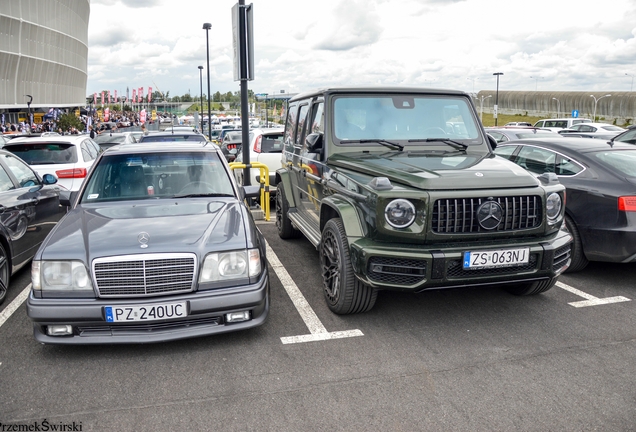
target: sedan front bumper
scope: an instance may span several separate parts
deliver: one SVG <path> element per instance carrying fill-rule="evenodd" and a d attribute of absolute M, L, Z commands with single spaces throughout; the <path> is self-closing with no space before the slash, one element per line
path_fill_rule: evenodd
<path fill-rule="evenodd" d="M 196 337 L 241 330 L 258 326 L 264 323 L 269 311 L 269 274 L 265 271 L 259 281 L 252 285 L 214 290 L 200 291 L 174 296 L 127 299 L 47 299 L 35 298 L 32 293 L 27 301 L 27 314 L 34 324 L 34 336 L 38 342 L 52 344 L 95 344 L 146 343 L 161 342 Z M 109 306 L 151 306 L 178 302 L 186 302 L 188 313 L 184 318 L 147 321 L 119 322 L 107 322 L 105 308 Z M 73 330 L 72 335 L 58 336 L 47 335 L 47 327 L 52 325 L 71 325 Z M 225 317 L 227 313 L 249 311 L 250 320 L 226 324 Z"/>

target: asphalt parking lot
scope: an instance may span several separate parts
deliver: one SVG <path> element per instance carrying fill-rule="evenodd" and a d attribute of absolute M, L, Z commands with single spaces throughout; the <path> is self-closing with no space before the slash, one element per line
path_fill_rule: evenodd
<path fill-rule="evenodd" d="M 265 325 L 248 331 L 162 344 L 127 346 L 44 346 L 35 342 L 23 303 L 10 315 L 11 306 L 31 281 L 28 268 L 14 277 L 0 317 L 0 424 L 77 426 L 84 430 L 382 430 L 520 430 L 529 431 L 634 430 L 636 419 L 636 309 L 633 277 L 636 266 L 594 263 L 582 272 L 561 277 L 559 286 L 537 297 L 515 297 L 499 289 L 433 291 L 417 295 L 381 292 L 374 308 L 365 314 L 345 316 L 333 315 L 323 302 L 317 252 L 306 239 L 280 240 L 273 222 L 258 223 L 270 246 L 271 310 Z"/>

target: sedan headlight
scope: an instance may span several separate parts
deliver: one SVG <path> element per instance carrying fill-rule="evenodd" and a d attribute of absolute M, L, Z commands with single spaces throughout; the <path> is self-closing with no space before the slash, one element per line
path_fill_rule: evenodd
<path fill-rule="evenodd" d="M 261 272 L 261 266 L 260 253 L 258 249 L 213 253 L 206 256 L 200 274 L 199 283 L 209 282 L 213 282 L 258 276 Z"/>
<path fill-rule="evenodd" d="M 385 218 L 390 225 L 395 228 L 405 228 L 411 225 L 415 220 L 416 215 L 415 206 L 410 201 L 403 199 L 395 199 L 388 204 L 385 209 Z"/>
<path fill-rule="evenodd" d="M 87 270 L 84 264 L 79 261 L 33 261 L 32 266 L 32 287 L 34 290 L 49 291 L 92 291 L 93 287 Z"/>
<path fill-rule="evenodd" d="M 554 223 L 560 214 L 562 207 L 562 199 L 558 193 L 551 193 L 548 197 L 546 201 L 546 214 L 549 222 Z"/>

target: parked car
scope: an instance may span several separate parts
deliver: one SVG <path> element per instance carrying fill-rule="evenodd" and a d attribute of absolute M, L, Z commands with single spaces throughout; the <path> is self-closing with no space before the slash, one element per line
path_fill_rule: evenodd
<path fill-rule="evenodd" d="M 137 142 L 164 142 L 168 143 L 187 142 L 207 142 L 207 137 L 200 133 L 191 131 L 180 131 L 178 132 L 153 132 L 142 136 Z"/>
<path fill-rule="evenodd" d="M 38 248 L 52 228 L 66 212 L 60 205 L 59 196 L 59 190 L 55 185 L 57 179 L 53 174 L 47 173 L 41 177 L 27 164 L 18 157 L 8 151 L 0 150 L 0 206 L 2 210 L 0 214 L 0 304 L 5 300 L 12 275 L 31 261 Z"/>
<path fill-rule="evenodd" d="M 141 143 L 117 146 L 101 153 L 83 187 L 62 202 L 71 206 L 70 211 L 47 237 L 34 258 L 32 269 L 32 291 L 27 303 L 27 312 L 34 325 L 34 336 L 39 342 L 57 344 L 146 343 L 202 336 L 251 328 L 264 323 L 269 311 L 269 282 L 264 240 L 244 202 L 245 189 L 238 186 L 218 147 L 206 142 L 180 142 L 172 146 Z"/>
<path fill-rule="evenodd" d="M 560 135 L 553 131 L 530 127 L 524 128 L 508 128 L 486 127 L 485 131 L 495 139 L 497 143 L 527 138 L 554 137 L 558 138 Z"/>
<path fill-rule="evenodd" d="M 57 184 L 63 188 L 73 192 L 78 190 L 100 151 L 100 146 L 86 135 L 67 135 L 63 136 L 25 137 L 13 139 L 5 145 L 4 149 L 18 156 L 27 163 L 41 176 L 47 173 L 54 173 L 58 180 Z"/>
<path fill-rule="evenodd" d="M 567 271 L 572 272 L 583 270 L 590 261 L 623 262 L 636 262 L 636 180 L 636 145 L 616 142 L 610 145 L 605 141 L 574 137 L 558 139 L 537 139 L 503 143 L 495 149 L 496 154 L 512 161 L 536 174 L 555 173 L 567 190 L 565 225 L 573 237 L 572 252 L 572 262 Z"/>
<path fill-rule="evenodd" d="M 605 123 L 586 123 L 582 124 L 577 124 L 570 127 L 570 128 L 558 131 L 558 133 L 564 136 L 582 137 L 589 138 L 610 139 L 625 131 L 625 129 L 617 126 Z"/>
<path fill-rule="evenodd" d="M 615 142 L 622 142 L 632 144 L 636 144 L 636 125 L 631 125 L 623 132 L 617 135 L 610 139 L 610 141 Z"/>
<path fill-rule="evenodd" d="M 271 129 L 252 129 L 250 132 L 250 141 L 249 145 L 250 157 L 250 163 L 259 162 L 265 164 L 268 168 L 269 172 L 270 196 L 273 196 L 276 192 L 276 170 L 282 167 L 281 162 L 284 138 L 284 128 L 273 128 Z M 250 169 L 251 177 L 251 184 L 260 184 L 260 170 L 256 168 Z M 239 184 L 244 184 L 243 180 L 244 170 L 237 169 L 235 172 Z M 235 162 L 243 162 L 243 150 L 236 155 Z"/>
<path fill-rule="evenodd" d="M 333 88 L 300 94 L 289 99 L 281 167 L 277 172 L 276 223 L 280 238 L 290 239 L 302 233 L 319 251 L 323 280 L 323 293 L 328 307 L 336 314 L 358 313 L 372 309 L 379 290 L 397 290 L 411 292 L 454 287 L 478 287 L 498 285 L 517 295 L 534 295 L 549 290 L 568 266 L 571 236 L 560 229 L 564 217 L 565 188 L 552 176 L 536 177 L 514 164 L 496 157 L 469 94 L 457 91 L 393 87 L 371 88 Z"/>
<path fill-rule="evenodd" d="M 137 142 L 132 132 L 121 132 L 117 133 L 105 132 L 101 134 L 96 136 L 94 140 L 99 146 L 101 150 L 105 150 L 115 145 L 122 144 L 128 144 Z"/>
<path fill-rule="evenodd" d="M 228 162 L 232 162 L 236 160 L 237 154 L 241 152 L 242 136 L 242 131 L 239 130 L 225 133 L 221 142 L 220 147 Z"/>
<path fill-rule="evenodd" d="M 534 125 L 534 127 L 548 129 L 557 132 L 561 130 L 569 128 L 574 125 L 582 123 L 590 123 L 593 121 L 591 119 L 583 118 L 559 118 L 557 119 L 546 119 L 537 121 Z"/>
<path fill-rule="evenodd" d="M 527 122 L 509 122 L 504 125 L 506 126 L 519 126 L 530 127 L 534 126 L 531 123 Z"/>

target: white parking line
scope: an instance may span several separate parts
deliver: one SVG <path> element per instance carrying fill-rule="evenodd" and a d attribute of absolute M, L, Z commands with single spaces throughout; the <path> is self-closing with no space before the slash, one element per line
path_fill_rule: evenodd
<path fill-rule="evenodd" d="M 588 300 L 567 303 L 572 306 L 577 307 L 583 307 L 601 305 L 614 303 L 621 302 L 631 301 L 631 299 L 622 296 L 618 296 L 605 298 L 598 298 L 579 290 L 561 282 L 557 282 L 556 285 L 561 288 L 581 297 L 585 298 Z"/>
<path fill-rule="evenodd" d="M 353 330 L 332 332 L 328 332 L 304 297 L 299 289 L 276 255 L 266 241 L 267 254 L 267 258 L 274 271 L 279 279 L 309 330 L 310 334 L 286 337 L 281 337 L 282 344 L 287 344 L 309 342 L 360 336 L 365 335 L 359 330 Z"/>
<path fill-rule="evenodd" d="M 29 284 L 1 313 L 0 314 L 0 328 L 10 317 L 28 297 L 31 288 L 31 284 Z"/>

